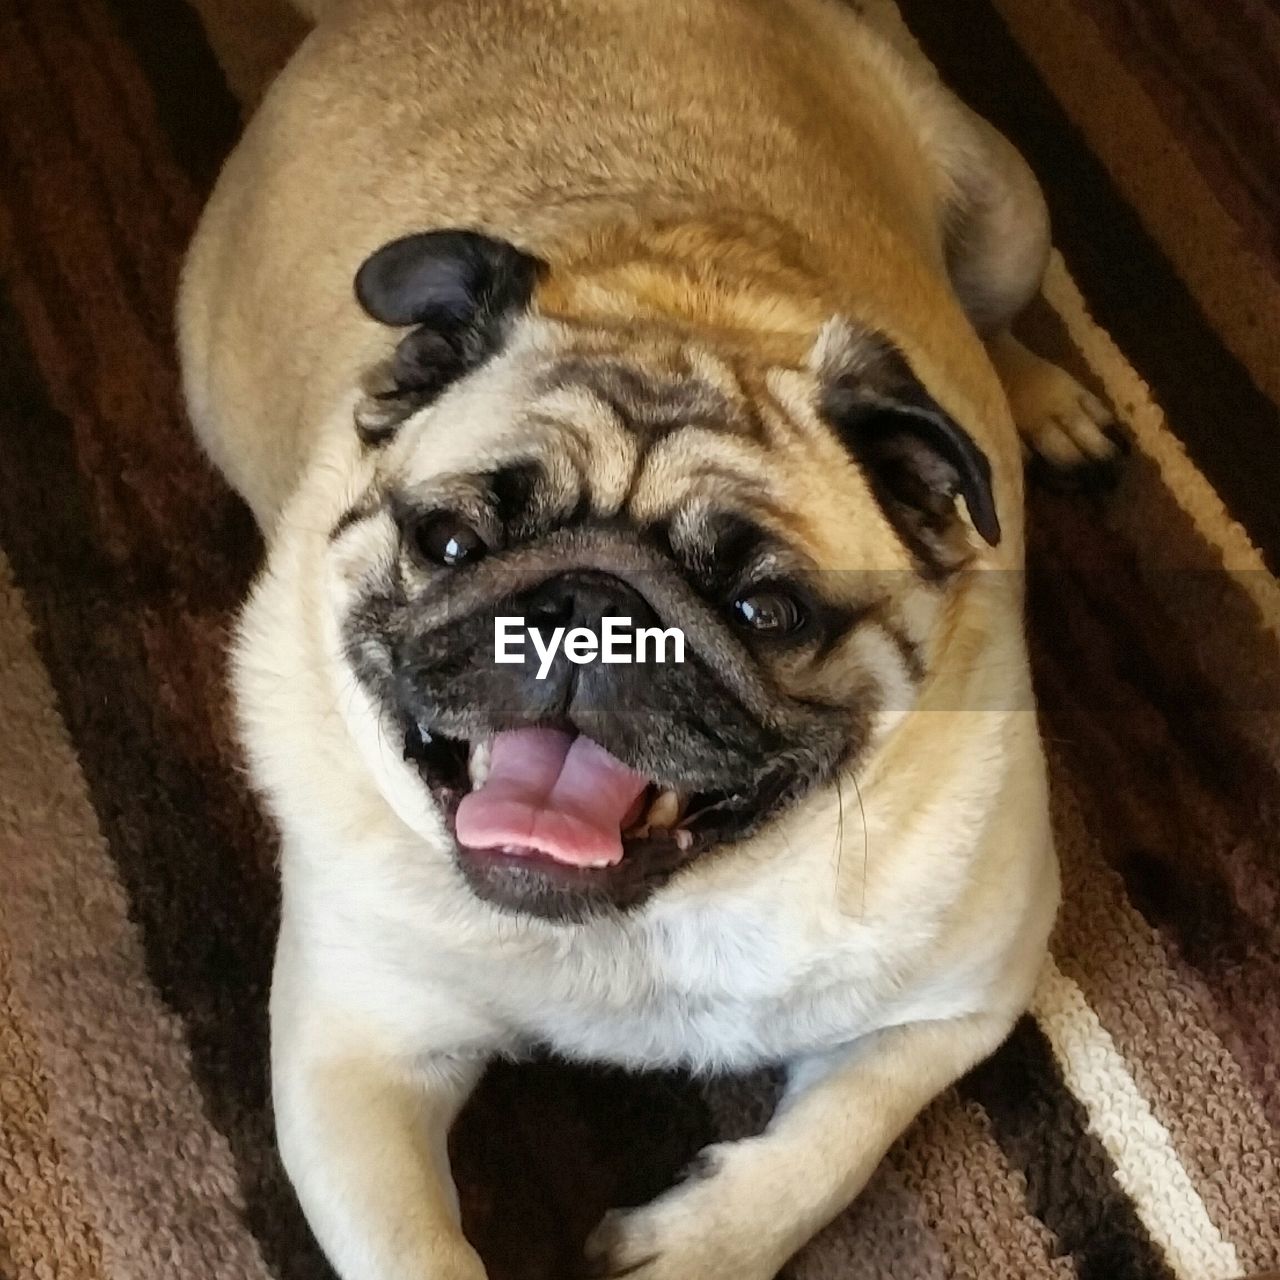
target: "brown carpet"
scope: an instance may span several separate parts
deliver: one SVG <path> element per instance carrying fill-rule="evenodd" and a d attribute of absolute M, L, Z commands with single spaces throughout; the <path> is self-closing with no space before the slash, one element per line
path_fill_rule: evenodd
<path fill-rule="evenodd" d="M 863 1198 L 791 1266 L 795 1280 L 1031 1277 L 1035 1280 L 1231 1280 L 1280 1268 L 1280 508 L 1280 243 L 1280 15 L 1266 0 L 904 0 L 903 13 L 944 76 L 1023 147 L 1046 183 L 1062 251 L 1029 329 L 1117 404 L 1137 443 L 1120 491 L 1101 501 L 1032 495 L 1029 611 L 1068 895 L 1054 951 L 1034 1008 L 999 1054 L 932 1107 L 894 1149 Z M 276 896 L 271 835 L 249 800 L 229 733 L 222 656 L 229 621 L 261 553 L 246 513 L 198 459 L 179 408 L 169 319 L 180 253 L 240 114 L 297 30 L 269 0 L 0 0 L 0 968 L 0 1275 L 7 1280 L 309 1280 L 325 1276 L 273 1154 L 264 1065 L 265 1003 Z M 768 1116 L 771 1081 L 632 1080 L 545 1064 L 493 1073 L 455 1135 L 465 1219 L 499 1280 L 565 1280 L 580 1237 L 605 1206 L 647 1197 L 711 1136 L 749 1131 Z"/>

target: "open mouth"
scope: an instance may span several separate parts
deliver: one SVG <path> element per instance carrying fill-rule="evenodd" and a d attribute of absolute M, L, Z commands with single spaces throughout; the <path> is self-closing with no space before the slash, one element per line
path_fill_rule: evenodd
<path fill-rule="evenodd" d="M 530 725 L 471 740 L 449 738 L 416 723 L 406 724 L 405 751 L 444 812 L 456 839 L 459 866 L 476 893 L 503 908 L 555 919 L 578 919 L 599 909 L 633 907 L 704 850 L 746 835 L 758 823 L 760 798 L 723 792 L 689 792 L 670 781 L 645 777 L 569 726 Z"/>

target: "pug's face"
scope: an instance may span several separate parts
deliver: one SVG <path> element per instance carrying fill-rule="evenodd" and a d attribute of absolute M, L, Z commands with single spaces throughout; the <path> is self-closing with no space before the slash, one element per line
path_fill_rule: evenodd
<path fill-rule="evenodd" d="M 700 859 L 726 858 L 803 807 L 824 805 L 841 776 L 906 709 L 930 669 L 933 627 L 978 539 L 999 538 L 986 458 L 922 390 L 902 358 L 881 339 L 832 320 L 798 360 L 767 334 L 701 334 L 662 322 L 603 324 L 547 315 L 538 302 L 545 266 L 506 243 L 468 232 L 434 232 L 395 242 L 372 256 L 357 277 L 357 296 L 373 318 L 405 330 L 388 362 L 373 371 L 356 416 L 378 477 L 330 533 L 330 553 L 347 588 L 335 610 L 343 656 L 387 735 L 394 735 L 454 842 L 458 865 L 476 894 L 506 910 L 566 919 L 633 907 Z M 607 624 L 629 661 L 605 661 L 565 642 L 572 631 L 601 636 Z M 509 639 L 499 661 L 499 620 Z"/>

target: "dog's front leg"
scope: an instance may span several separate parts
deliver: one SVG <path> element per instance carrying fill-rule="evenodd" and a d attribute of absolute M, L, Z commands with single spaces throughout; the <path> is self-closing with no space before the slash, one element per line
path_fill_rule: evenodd
<path fill-rule="evenodd" d="M 272 1082 L 278 1143 L 287 1170 L 311 1228 L 342 1280 L 484 1280 L 484 1267 L 462 1234 L 447 1153 L 447 1131 L 483 1070 L 483 1058 L 440 1054 L 409 1058 L 387 1051 L 374 1031 L 336 1007 L 324 1006 L 303 985 L 283 981 L 278 961 L 272 999 Z"/>
<path fill-rule="evenodd" d="M 879 1033 L 845 1050 L 794 1064 L 777 1114 L 760 1137 L 710 1147 L 703 1152 L 686 1180 L 647 1206 L 608 1215 L 587 1246 L 592 1276 L 650 1280 L 771 1280 L 792 1254 L 844 1209 L 862 1189 L 890 1145 L 932 1098 L 998 1046 L 1011 1027 L 1011 1016 L 977 1015 L 954 1020 L 914 1024 Z"/>

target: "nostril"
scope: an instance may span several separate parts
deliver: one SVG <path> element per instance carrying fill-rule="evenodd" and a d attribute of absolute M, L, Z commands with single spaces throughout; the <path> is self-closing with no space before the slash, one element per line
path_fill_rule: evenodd
<path fill-rule="evenodd" d="M 562 577 L 544 582 L 521 598 L 515 611 L 523 614 L 525 625 L 530 629 L 549 633 L 560 627 L 568 628 L 574 625 L 578 614 L 578 601 L 573 580 Z"/>
<path fill-rule="evenodd" d="M 614 617 L 629 621 L 632 627 L 652 626 L 658 617 L 635 589 L 608 573 L 579 571 L 565 573 L 538 586 L 521 598 L 526 625 L 538 632 L 559 627 L 586 627 L 590 631 L 599 631 L 605 618 Z"/>
<path fill-rule="evenodd" d="M 530 601 L 525 614 L 526 625 L 534 629 L 551 628 L 569 625 L 575 614 L 575 601 L 572 591 L 563 589 L 552 593 L 541 594 Z"/>
<path fill-rule="evenodd" d="M 581 626 L 597 631 L 605 617 L 628 618 L 633 626 L 651 625 L 657 617 L 635 590 L 612 575 L 589 571 L 579 571 L 564 574 L 543 583 L 525 595 L 522 600 L 527 625 L 535 629 Z"/>

